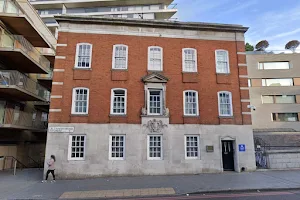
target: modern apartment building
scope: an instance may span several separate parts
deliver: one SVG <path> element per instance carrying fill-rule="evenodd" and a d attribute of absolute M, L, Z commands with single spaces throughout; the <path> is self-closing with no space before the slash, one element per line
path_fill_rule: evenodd
<path fill-rule="evenodd" d="M 300 125 L 299 121 L 300 117 L 300 53 L 281 53 L 277 54 L 264 52 L 247 52 L 247 58 L 248 72 L 250 88 L 250 95 L 251 105 L 256 107 L 252 112 L 252 119 L 254 131 L 254 137 L 256 149 L 257 165 L 264 168 L 300 168 Z"/>
<path fill-rule="evenodd" d="M 0 28 L 1 32 L 0 37 L 0 170 L 10 168 L 13 163 L 17 161 L 18 167 L 31 167 L 44 157 L 50 96 L 50 87 L 46 88 L 41 84 L 43 77 L 39 83 L 40 74 L 48 75 L 51 71 L 51 62 L 41 53 L 45 49 L 49 52 L 55 52 L 56 40 L 29 2 L 20 0 L 5 0 L 0 2 Z"/>
<path fill-rule="evenodd" d="M 176 5 L 172 4 L 173 0 L 138 0 L 140 1 L 132 0 L 67 0 L 30 0 L 31 4 L 36 8 L 43 20 L 55 35 L 59 24 L 55 21 L 54 15 L 67 15 L 90 16 L 99 16 L 110 17 L 127 18 L 146 19 L 150 19 L 163 20 L 170 19 L 177 12 Z"/>
<path fill-rule="evenodd" d="M 60 26 L 58 35 L 57 54 L 55 62 L 49 120 L 49 128 L 47 137 L 46 156 L 53 154 L 57 157 L 56 170 L 61 178 L 80 178 L 92 176 L 127 175 L 188 174 L 206 172 L 220 172 L 228 170 L 241 171 L 256 170 L 250 110 L 246 107 L 251 103 L 243 100 L 249 99 L 249 93 L 244 42 L 244 34 L 248 28 L 240 25 L 232 25 L 141 20 L 137 19 L 121 19 L 94 17 L 62 16 L 56 18 Z"/>

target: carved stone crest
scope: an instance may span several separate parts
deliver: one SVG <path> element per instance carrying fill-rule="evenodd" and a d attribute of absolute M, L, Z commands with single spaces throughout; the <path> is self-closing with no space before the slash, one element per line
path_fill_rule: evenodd
<path fill-rule="evenodd" d="M 152 132 L 157 132 L 159 132 L 157 133 L 161 132 L 164 127 L 168 127 L 167 126 L 166 124 L 163 124 L 162 120 L 158 120 L 154 119 L 152 120 L 150 120 L 146 123 L 148 124 L 143 125 L 146 126 L 152 134 Z"/>

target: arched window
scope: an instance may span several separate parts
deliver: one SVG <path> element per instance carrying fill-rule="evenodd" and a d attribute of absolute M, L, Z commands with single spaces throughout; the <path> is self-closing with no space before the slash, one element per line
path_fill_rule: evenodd
<path fill-rule="evenodd" d="M 198 102 L 198 92 L 194 90 L 187 90 L 183 92 L 184 111 L 184 115 L 191 116 L 195 116 L 199 115 Z"/>
<path fill-rule="evenodd" d="M 78 43 L 76 49 L 75 67 L 76 68 L 91 68 L 92 49 L 92 44 L 86 43 Z"/>
<path fill-rule="evenodd" d="M 128 67 L 128 45 L 118 44 L 113 46 L 113 52 L 112 65 L 112 69 L 127 69 Z"/>
<path fill-rule="evenodd" d="M 183 72 L 197 72 L 197 50 L 192 48 L 185 48 L 183 49 L 182 50 L 182 58 Z"/>
<path fill-rule="evenodd" d="M 228 51 L 226 50 L 216 50 L 215 52 L 216 68 L 216 73 L 221 73 L 226 74 L 230 73 L 229 60 Z"/>
<path fill-rule="evenodd" d="M 126 115 L 127 99 L 127 90 L 122 88 L 113 88 L 111 91 L 111 114 L 120 115 Z"/>
<path fill-rule="evenodd" d="M 231 92 L 225 91 L 222 91 L 218 92 L 218 104 L 219 112 L 219 116 L 233 116 L 232 100 L 232 96 Z"/>
<path fill-rule="evenodd" d="M 163 70 L 163 49 L 161 47 L 155 46 L 152 46 L 148 47 L 148 70 L 161 71 Z"/>
<path fill-rule="evenodd" d="M 76 88 L 73 88 L 72 103 L 72 114 L 88 114 L 89 98 L 89 89 L 87 88 L 80 87 Z"/>

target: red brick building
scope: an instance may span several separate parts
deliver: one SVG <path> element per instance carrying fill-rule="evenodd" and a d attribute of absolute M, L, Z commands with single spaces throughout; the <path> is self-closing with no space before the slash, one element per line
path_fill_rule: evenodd
<path fill-rule="evenodd" d="M 62 177 L 75 176 L 80 177 L 110 175 L 166 174 L 183 173 L 216 172 L 227 170 L 239 171 L 243 168 L 250 170 L 255 169 L 250 110 L 246 107 L 250 104 L 244 41 L 244 34 L 248 28 L 238 25 L 152 21 L 119 19 L 71 17 L 56 18 L 60 24 L 57 52 L 54 70 L 46 154 L 55 154 L 61 162 L 57 163 L 58 171 Z"/>

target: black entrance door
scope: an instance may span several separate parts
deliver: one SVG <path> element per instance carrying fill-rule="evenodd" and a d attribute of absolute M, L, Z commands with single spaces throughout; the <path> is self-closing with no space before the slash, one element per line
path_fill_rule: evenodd
<path fill-rule="evenodd" d="M 224 171 L 234 171 L 234 156 L 233 141 L 222 141 L 222 153 L 223 167 Z"/>

